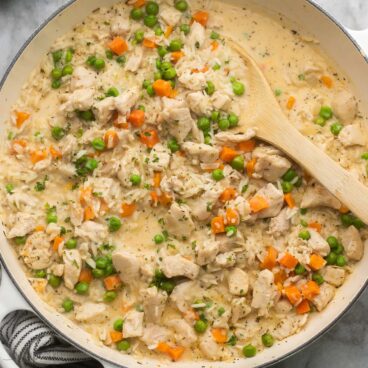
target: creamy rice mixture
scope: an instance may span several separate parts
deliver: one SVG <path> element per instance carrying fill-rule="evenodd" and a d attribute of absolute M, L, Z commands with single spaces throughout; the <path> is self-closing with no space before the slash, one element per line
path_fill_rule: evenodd
<path fill-rule="evenodd" d="M 1 216 L 6 232 L 35 290 L 44 301 L 89 332 L 99 341 L 123 353 L 174 360 L 229 360 L 240 357 L 251 357 L 301 329 L 311 314 L 317 314 L 326 307 L 362 255 L 367 233 L 362 222 L 324 188 L 280 151 L 256 139 L 256 127 L 237 134 L 233 129 L 247 119 L 247 100 L 253 91 L 247 89 L 247 67 L 226 42 L 227 35 L 247 46 L 265 74 L 284 112 L 299 130 L 363 182 L 367 182 L 366 123 L 346 77 L 318 50 L 318 41 L 285 25 L 282 17 L 275 18 L 250 7 L 240 8 L 215 1 L 195 2 L 160 0 L 156 2 L 139 0 L 127 4 L 120 2 L 113 7 L 97 9 L 70 33 L 58 39 L 30 77 L 6 122 L 8 136 L 1 153 Z"/>

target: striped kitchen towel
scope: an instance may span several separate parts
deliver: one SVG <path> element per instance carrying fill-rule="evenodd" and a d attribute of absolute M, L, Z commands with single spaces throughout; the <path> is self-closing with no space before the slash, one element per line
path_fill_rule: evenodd
<path fill-rule="evenodd" d="M 39 318 L 29 311 L 16 311 L 7 315 L 0 323 L 0 340 L 6 348 L 9 354 L 21 368 L 31 368 L 48 367 L 56 365 L 63 365 L 63 368 L 67 367 L 84 368 L 101 367 L 101 364 L 62 340 L 58 335 L 44 324 Z"/>

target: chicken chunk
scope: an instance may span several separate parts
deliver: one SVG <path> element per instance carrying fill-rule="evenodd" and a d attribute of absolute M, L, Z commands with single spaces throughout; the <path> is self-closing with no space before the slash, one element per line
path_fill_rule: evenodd
<path fill-rule="evenodd" d="M 189 107 L 195 114 L 200 115 L 198 116 L 204 115 L 206 116 L 210 114 L 212 109 L 211 106 L 209 96 L 201 91 L 196 91 L 198 92 L 193 92 L 188 94 L 187 96 L 187 100 Z"/>
<path fill-rule="evenodd" d="M 51 265 L 51 254 L 52 256 L 50 241 L 49 243 L 48 236 L 43 232 L 35 232 L 28 237 L 25 244 L 20 253 L 26 265 L 32 269 L 37 270 L 45 269 Z"/>
<path fill-rule="evenodd" d="M 115 110 L 115 98 L 113 97 L 107 97 L 102 100 L 94 104 L 93 112 L 95 117 L 100 124 L 105 124 L 111 119 L 112 115 Z"/>
<path fill-rule="evenodd" d="M 187 38 L 187 44 L 191 46 L 192 48 L 196 48 L 198 44 L 200 48 L 203 44 L 205 40 L 205 30 L 203 26 L 199 23 L 195 21 L 194 21 L 192 25 L 191 26 L 190 32 Z"/>
<path fill-rule="evenodd" d="M 134 255 L 124 250 L 113 252 L 112 257 L 112 261 L 115 268 L 119 273 L 121 280 L 126 284 L 133 283 L 139 279 L 140 265 L 138 258 Z"/>
<path fill-rule="evenodd" d="M 86 302 L 82 304 L 75 307 L 75 317 L 77 321 L 84 322 L 97 322 L 105 318 L 106 314 L 106 305 L 102 303 L 96 303 Z"/>
<path fill-rule="evenodd" d="M 8 238 L 11 238 L 24 236 L 28 234 L 29 232 L 33 231 L 36 225 L 36 221 L 33 215 L 30 214 L 25 212 L 19 212 L 14 215 L 14 217 L 12 221 L 12 226 L 7 235 Z"/>
<path fill-rule="evenodd" d="M 316 307 L 318 311 L 322 311 L 332 299 L 334 297 L 335 293 L 335 287 L 327 283 L 323 283 L 320 287 L 320 294 L 313 298 L 313 303 Z"/>
<path fill-rule="evenodd" d="M 207 220 L 211 215 L 211 208 L 213 204 L 217 201 L 222 192 L 221 188 L 215 187 L 208 189 L 198 198 L 188 201 L 187 203 L 191 209 L 192 214 L 197 220 L 202 221 Z"/>
<path fill-rule="evenodd" d="M 281 210 L 281 212 L 275 217 L 271 218 L 269 226 L 269 230 L 268 232 L 272 235 L 279 236 L 289 230 L 290 226 L 290 220 L 295 211 L 291 212 L 289 208 L 285 208 Z"/>
<path fill-rule="evenodd" d="M 214 162 L 218 159 L 219 155 L 219 149 L 206 144 L 189 142 L 185 142 L 184 144 L 183 142 L 182 148 L 187 154 L 198 161 L 206 163 L 210 163 Z"/>
<path fill-rule="evenodd" d="M 73 92 L 74 91 L 78 89 L 87 89 L 93 87 L 96 83 L 97 79 L 97 75 L 93 71 L 86 68 L 82 66 L 77 66 L 74 70 L 70 82 L 70 88 Z"/>
<path fill-rule="evenodd" d="M 200 295 L 201 289 L 198 281 L 186 281 L 176 286 L 170 296 L 171 301 L 175 304 L 179 311 L 183 313 L 187 312 L 190 306 L 194 299 Z"/>
<path fill-rule="evenodd" d="M 321 270 L 321 274 L 323 277 L 325 281 L 334 286 L 337 287 L 341 286 L 344 282 L 345 278 L 345 271 L 343 268 L 334 266 L 326 266 Z"/>
<path fill-rule="evenodd" d="M 160 341 L 161 342 L 162 342 L 167 340 L 170 334 L 170 331 L 166 328 L 152 323 L 148 323 L 146 327 L 145 327 L 143 331 L 143 335 L 140 339 L 146 344 L 149 349 L 155 349 Z"/>
<path fill-rule="evenodd" d="M 197 278 L 199 273 L 200 267 L 193 262 L 190 261 L 179 254 L 178 255 L 165 257 L 162 262 L 162 270 L 166 277 L 170 278 L 179 276 L 183 276 L 188 278 L 193 279 Z"/>
<path fill-rule="evenodd" d="M 313 208 L 323 206 L 329 207 L 335 209 L 340 209 L 341 205 L 340 201 L 332 195 L 329 191 L 319 184 L 316 183 L 312 186 L 308 186 L 303 196 L 301 204 L 301 208 Z"/>
<path fill-rule="evenodd" d="M 258 176 L 270 182 L 274 182 L 280 178 L 291 166 L 290 161 L 280 155 L 280 151 L 272 147 L 268 146 L 261 146 L 254 149 L 252 157 L 256 159 L 254 177 Z"/>
<path fill-rule="evenodd" d="M 135 337 L 139 337 L 143 335 L 143 322 L 144 314 L 145 313 L 134 310 L 130 310 L 126 315 L 124 319 L 123 330 L 123 334 L 124 338 Z"/>
<path fill-rule="evenodd" d="M 130 22 L 128 18 L 124 17 L 115 17 L 117 18 L 113 18 L 113 20 L 111 23 L 110 29 L 112 34 L 115 35 L 123 35 L 127 34 L 130 30 Z"/>
<path fill-rule="evenodd" d="M 140 96 L 140 92 L 138 88 L 134 87 L 123 91 L 120 95 L 114 98 L 116 110 L 122 115 L 126 115 L 137 102 Z"/>
<path fill-rule="evenodd" d="M 352 225 L 346 229 L 342 231 L 341 236 L 341 240 L 344 247 L 346 256 L 350 259 L 355 261 L 359 261 L 363 256 L 364 248 L 362 240 L 359 231 Z"/>
<path fill-rule="evenodd" d="M 157 143 L 150 152 L 148 166 L 154 171 L 160 171 L 160 172 L 167 168 L 169 166 L 171 155 L 170 157 L 170 152 L 168 148 L 159 143 Z"/>
<path fill-rule="evenodd" d="M 63 261 L 65 265 L 64 268 L 64 282 L 66 287 L 73 290 L 79 279 L 80 274 L 82 269 L 82 261 L 80 253 L 77 249 L 69 249 L 63 251 Z"/>
<path fill-rule="evenodd" d="M 211 360 L 217 360 L 221 358 L 223 349 L 222 346 L 217 344 L 214 340 L 210 331 L 206 331 L 199 339 L 199 347 L 202 352 L 204 356 Z"/>
<path fill-rule="evenodd" d="M 167 298 L 167 293 L 157 289 L 157 287 L 148 287 L 150 288 L 140 290 L 140 293 L 143 299 L 143 304 L 145 315 L 146 320 L 152 322 L 159 321 L 164 311 L 166 302 L 168 297 Z"/>
<path fill-rule="evenodd" d="M 85 111 L 90 109 L 94 102 L 94 90 L 90 88 L 80 88 L 69 94 L 65 95 L 66 101 L 61 107 L 61 111 L 69 112 L 78 111 Z"/>
<path fill-rule="evenodd" d="M 281 319 L 280 323 L 278 323 L 276 327 L 273 331 L 273 336 L 278 339 L 281 340 L 296 333 L 306 322 L 308 318 L 307 314 L 303 314 L 305 315 L 289 315 L 285 318 Z"/>
<path fill-rule="evenodd" d="M 246 272 L 239 268 L 234 268 L 233 270 L 229 272 L 228 279 L 228 284 L 229 290 L 232 295 L 242 296 L 247 294 L 249 286 L 249 278 Z"/>
<path fill-rule="evenodd" d="M 236 253 L 232 251 L 228 251 L 228 252 L 221 253 L 217 255 L 214 264 L 215 262 L 215 265 L 221 268 L 230 268 L 234 266 L 236 262 Z"/>
<path fill-rule="evenodd" d="M 344 90 L 345 91 L 340 91 L 336 94 L 332 103 L 332 108 L 335 114 L 343 123 L 347 123 L 352 122 L 355 118 L 357 114 L 357 103 L 353 95 L 349 92 Z"/>
<path fill-rule="evenodd" d="M 309 228 L 310 238 L 308 241 L 308 246 L 312 248 L 314 252 L 318 253 L 319 254 L 324 257 L 326 256 L 330 253 L 330 249 L 329 245 L 325 239 L 316 231 Z"/>
<path fill-rule="evenodd" d="M 249 215 L 251 211 L 249 203 L 245 198 L 240 195 L 233 200 L 229 201 L 228 207 L 231 208 L 235 209 L 238 213 L 242 221 L 249 219 Z"/>
<path fill-rule="evenodd" d="M 214 108 L 218 110 L 221 110 L 228 111 L 231 106 L 231 99 L 228 94 L 225 93 L 221 91 L 215 91 L 211 97 L 211 101 Z"/>
<path fill-rule="evenodd" d="M 95 242 L 102 242 L 107 236 L 107 226 L 93 221 L 86 221 L 79 227 L 75 228 L 75 235 Z"/>
<path fill-rule="evenodd" d="M 137 72 L 139 69 L 143 60 L 143 48 L 139 47 L 136 47 L 132 53 L 130 53 L 130 54 L 125 65 L 125 70 L 132 72 Z"/>
<path fill-rule="evenodd" d="M 175 339 L 178 344 L 185 347 L 189 347 L 194 344 L 197 340 L 197 336 L 192 326 L 189 325 L 185 320 L 181 319 L 172 319 L 166 324 L 174 330 L 175 334 Z"/>
<path fill-rule="evenodd" d="M 232 143 L 230 144 L 235 144 L 249 140 L 255 137 L 256 133 L 254 129 L 248 129 L 243 133 L 233 133 L 229 131 L 227 132 L 220 132 L 215 135 L 215 142 L 218 144 L 227 144 Z"/>
<path fill-rule="evenodd" d="M 233 298 L 231 302 L 231 321 L 233 324 L 238 322 L 240 320 L 247 316 L 251 311 L 251 307 L 249 306 L 245 297 L 242 297 L 238 298 Z"/>
<path fill-rule="evenodd" d="M 264 315 L 262 316 L 268 315 L 268 309 L 273 306 L 277 292 L 274 283 L 274 276 L 272 272 L 266 269 L 260 272 L 254 284 L 253 289 L 253 295 L 251 304 L 252 308 L 255 308 L 259 310 L 259 315 Z"/>
<path fill-rule="evenodd" d="M 197 264 L 201 266 L 211 263 L 215 260 L 217 255 L 219 251 L 219 243 L 216 241 L 212 239 L 207 239 L 206 241 L 200 242 L 196 249 L 197 251 Z"/>
<path fill-rule="evenodd" d="M 65 136 L 62 141 L 61 152 L 63 157 L 69 157 L 75 152 L 78 150 L 78 144 L 77 139 L 71 134 L 69 134 Z"/>
<path fill-rule="evenodd" d="M 274 217 L 278 215 L 283 205 L 284 201 L 284 196 L 282 190 L 277 189 L 273 184 L 269 183 L 268 184 L 256 192 L 255 196 L 259 196 L 260 197 L 265 198 L 268 203 L 268 208 L 262 210 L 257 213 L 257 218 L 263 218 Z"/>
<path fill-rule="evenodd" d="M 357 145 L 360 146 L 364 146 L 366 143 L 366 135 L 362 128 L 360 124 L 350 124 L 352 125 L 347 125 L 343 128 L 338 136 L 339 141 L 341 142 L 344 147 L 348 147 Z"/>
<path fill-rule="evenodd" d="M 206 85 L 206 78 L 204 74 L 205 73 L 193 73 L 189 70 L 185 70 L 184 72 L 180 73 L 179 74 L 178 79 L 181 84 L 186 88 L 193 91 L 199 91 L 204 89 Z"/>
<path fill-rule="evenodd" d="M 160 16 L 166 24 L 173 27 L 177 25 L 181 18 L 182 14 L 182 13 L 171 6 L 161 5 L 160 13 L 159 14 Z"/>
<path fill-rule="evenodd" d="M 166 225 L 167 229 L 170 233 L 179 237 L 187 237 L 191 234 L 195 227 L 195 226 L 192 220 L 190 212 L 190 208 L 186 205 L 179 205 L 178 203 L 174 202 L 171 206 L 167 214 L 166 219 Z"/>

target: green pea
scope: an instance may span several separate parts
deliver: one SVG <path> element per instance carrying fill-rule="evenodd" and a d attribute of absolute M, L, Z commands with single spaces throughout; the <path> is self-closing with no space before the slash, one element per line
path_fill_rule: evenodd
<path fill-rule="evenodd" d="M 74 308 L 74 304 L 72 300 L 68 298 L 64 300 L 62 304 L 62 308 L 63 308 L 65 312 L 69 312 L 73 310 Z"/>
<path fill-rule="evenodd" d="M 164 71 L 169 69 L 173 68 L 173 67 L 172 63 L 165 61 L 162 62 L 159 60 L 160 61 L 159 68 Z"/>
<path fill-rule="evenodd" d="M 337 248 L 339 244 L 338 239 L 334 236 L 328 236 L 326 240 L 332 250 L 333 250 Z"/>
<path fill-rule="evenodd" d="M 93 110 L 88 110 L 84 111 L 79 111 L 78 113 L 78 117 L 84 121 L 89 122 L 94 120 L 94 115 L 92 111 Z"/>
<path fill-rule="evenodd" d="M 159 27 L 161 26 L 156 26 L 154 30 L 156 36 L 160 36 L 164 34 L 163 30 Z"/>
<path fill-rule="evenodd" d="M 218 316 L 221 317 L 225 312 L 225 308 L 224 307 L 220 307 L 217 311 Z"/>
<path fill-rule="evenodd" d="M 179 39 L 175 39 L 171 41 L 169 45 L 169 50 L 172 51 L 180 51 L 183 46 L 183 44 L 181 40 Z"/>
<path fill-rule="evenodd" d="M 220 36 L 217 32 L 213 31 L 212 31 L 210 35 L 210 38 L 214 40 L 220 39 L 219 38 Z"/>
<path fill-rule="evenodd" d="M 344 252 L 344 248 L 340 242 L 337 247 L 333 250 L 335 254 L 339 255 L 343 253 Z"/>
<path fill-rule="evenodd" d="M 120 55 L 122 56 L 118 56 L 116 59 L 116 62 L 120 64 L 124 65 L 126 61 L 126 56 L 124 55 Z"/>
<path fill-rule="evenodd" d="M 299 237 L 300 238 L 304 240 L 309 240 L 311 237 L 310 232 L 307 230 L 304 230 L 300 231 L 298 235 Z"/>
<path fill-rule="evenodd" d="M 59 80 L 62 76 L 62 70 L 59 68 L 54 68 L 51 73 L 51 76 L 53 80 Z"/>
<path fill-rule="evenodd" d="M 294 270 L 295 274 L 297 275 L 301 275 L 305 273 L 306 271 L 305 267 L 302 264 L 298 263 Z"/>
<path fill-rule="evenodd" d="M 106 50 L 105 53 L 106 58 L 110 60 L 112 60 L 114 55 L 112 51 L 110 50 Z"/>
<path fill-rule="evenodd" d="M 266 347 L 271 347 L 274 343 L 274 339 L 272 335 L 268 333 L 264 333 L 266 334 L 263 334 L 261 338 L 262 340 L 263 345 Z"/>
<path fill-rule="evenodd" d="M 134 36 L 134 40 L 138 43 L 139 43 L 143 42 L 144 38 L 144 31 L 140 30 L 139 30 L 135 32 Z"/>
<path fill-rule="evenodd" d="M 64 76 L 68 75 L 72 75 L 74 70 L 72 66 L 73 65 L 65 65 L 62 70 L 62 75 Z"/>
<path fill-rule="evenodd" d="M 221 69 L 221 65 L 217 63 L 211 68 L 215 71 Z"/>
<path fill-rule="evenodd" d="M 289 182 L 296 178 L 297 176 L 297 172 L 293 169 L 292 168 L 288 169 L 283 175 L 282 178 L 284 181 Z"/>
<path fill-rule="evenodd" d="M 228 117 L 229 122 L 230 124 L 230 128 L 232 128 L 238 125 L 239 119 L 239 118 L 236 114 L 232 113 L 230 113 Z"/>
<path fill-rule="evenodd" d="M 319 116 L 314 119 L 314 123 L 322 127 L 326 125 L 326 121 L 323 117 Z"/>
<path fill-rule="evenodd" d="M 34 272 L 34 276 L 37 278 L 44 278 L 48 275 L 47 274 L 45 270 L 37 270 Z"/>
<path fill-rule="evenodd" d="M 96 159 L 92 158 L 88 158 L 85 166 L 86 168 L 89 172 L 93 172 L 98 166 L 98 161 Z"/>
<path fill-rule="evenodd" d="M 175 2 L 175 8 L 180 11 L 183 12 L 184 12 L 188 9 L 188 5 L 187 1 L 183 0 L 180 0 Z"/>
<path fill-rule="evenodd" d="M 163 79 L 166 80 L 171 80 L 175 78 L 177 74 L 176 70 L 174 68 L 170 68 L 166 70 L 163 73 Z"/>
<path fill-rule="evenodd" d="M 248 358 L 253 357 L 256 355 L 257 351 L 255 347 L 253 345 L 249 344 L 245 346 L 244 346 L 242 351 L 244 356 Z"/>
<path fill-rule="evenodd" d="M 109 219 L 108 226 L 110 232 L 114 232 L 118 231 L 121 227 L 121 220 L 118 218 L 113 216 Z"/>
<path fill-rule="evenodd" d="M 336 122 L 331 125 L 330 130 L 333 135 L 338 136 L 342 129 L 343 129 L 343 125 L 341 123 L 337 122 Z"/>
<path fill-rule="evenodd" d="M 197 124 L 198 128 L 203 131 L 205 132 L 210 130 L 210 125 L 211 127 L 210 120 L 206 117 L 202 117 L 198 119 Z"/>
<path fill-rule="evenodd" d="M 362 154 L 361 157 L 362 159 L 367 160 L 368 160 L 368 152 L 366 152 Z"/>
<path fill-rule="evenodd" d="M 115 87 L 110 87 L 105 94 L 107 98 L 108 97 L 115 97 L 119 96 L 119 92 L 117 88 Z"/>
<path fill-rule="evenodd" d="M 103 297 L 104 302 L 111 302 L 115 300 L 117 296 L 117 292 L 115 291 L 109 291 L 105 292 L 105 293 Z"/>
<path fill-rule="evenodd" d="M 72 60 L 74 54 L 74 50 L 70 48 L 66 51 L 65 56 L 65 63 L 70 63 Z"/>
<path fill-rule="evenodd" d="M 204 138 L 204 143 L 208 145 L 211 145 L 211 136 L 210 135 L 206 135 Z"/>
<path fill-rule="evenodd" d="M 81 281 L 75 285 L 75 290 L 78 294 L 82 295 L 86 294 L 89 290 L 89 284 L 87 282 Z"/>
<path fill-rule="evenodd" d="M 116 344 L 117 350 L 121 351 L 125 351 L 129 350 L 131 345 L 129 341 L 127 340 L 123 340 L 121 341 Z"/>
<path fill-rule="evenodd" d="M 180 150 L 180 146 L 175 138 L 171 138 L 170 140 L 169 138 L 167 145 L 171 152 L 174 153 Z"/>
<path fill-rule="evenodd" d="M 282 90 L 280 89 L 275 89 L 274 94 L 275 92 L 275 96 L 277 96 L 277 97 L 281 95 L 282 94 Z"/>
<path fill-rule="evenodd" d="M 146 4 L 145 9 L 147 14 L 152 15 L 157 15 L 159 11 L 159 6 L 156 2 L 152 1 L 148 1 Z"/>
<path fill-rule="evenodd" d="M 345 257 L 342 255 L 338 255 L 336 259 L 336 265 L 340 267 L 344 267 L 345 266 L 347 262 Z"/>
<path fill-rule="evenodd" d="M 10 183 L 5 185 L 5 190 L 6 188 L 7 193 L 12 194 L 13 194 L 14 186 L 14 185 Z"/>
<path fill-rule="evenodd" d="M 158 54 L 162 59 L 168 52 L 167 48 L 163 46 L 159 46 L 157 49 Z"/>
<path fill-rule="evenodd" d="M 212 171 L 212 177 L 215 181 L 219 181 L 223 179 L 224 179 L 224 175 L 223 170 L 219 169 L 216 169 Z"/>
<path fill-rule="evenodd" d="M 225 232 L 227 237 L 232 237 L 236 235 L 237 231 L 237 227 L 232 225 L 230 226 L 225 227 Z"/>
<path fill-rule="evenodd" d="M 318 273 L 313 273 L 312 276 L 312 280 L 316 282 L 319 286 L 320 285 L 324 282 L 324 280 L 323 276 Z"/>
<path fill-rule="evenodd" d="M 215 122 L 217 122 L 218 121 L 220 116 L 220 112 L 218 111 L 213 111 L 211 114 L 211 120 Z"/>
<path fill-rule="evenodd" d="M 175 283 L 173 281 L 169 280 L 166 280 L 161 282 L 159 288 L 167 292 L 168 294 L 172 294 L 171 293 L 175 287 Z"/>
<path fill-rule="evenodd" d="M 243 171 L 244 169 L 244 157 L 242 155 L 238 155 L 232 160 L 230 164 L 232 168 L 233 168 L 238 171 Z"/>
<path fill-rule="evenodd" d="M 54 288 L 58 288 L 61 284 L 62 280 L 61 277 L 56 276 L 52 274 L 49 276 L 48 283 L 49 285 Z"/>
<path fill-rule="evenodd" d="M 245 87 L 244 84 L 238 81 L 234 81 L 233 83 L 232 81 L 232 87 L 234 94 L 238 96 L 242 96 L 243 95 L 245 91 Z"/>
<path fill-rule="evenodd" d="M 323 106 L 320 108 L 319 115 L 319 116 L 327 120 L 331 118 L 333 114 L 331 107 L 327 106 Z"/>
<path fill-rule="evenodd" d="M 52 56 L 54 63 L 56 63 L 60 61 L 62 57 L 63 53 L 63 51 L 62 50 L 59 50 L 52 52 Z"/>
<path fill-rule="evenodd" d="M 132 185 L 137 186 L 141 184 L 141 176 L 137 174 L 132 174 L 130 178 L 130 183 L 131 181 Z"/>
<path fill-rule="evenodd" d="M 157 24 L 157 17 L 154 15 L 148 15 L 144 17 L 144 23 L 147 27 L 152 28 Z"/>
<path fill-rule="evenodd" d="M 228 119 L 222 118 L 224 119 L 220 119 L 219 123 L 218 121 L 218 126 L 220 130 L 224 131 L 229 129 L 230 125 L 230 123 Z"/>
<path fill-rule="evenodd" d="M 180 31 L 184 33 L 184 35 L 188 35 L 190 31 L 190 26 L 187 24 L 181 24 L 180 27 Z"/>
<path fill-rule="evenodd" d="M 108 276 L 105 271 L 105 270 L 97 268 L 96 268 L 92 270 L 92 274 L 94 278 L 101 278 L 105 276 Z"/>
<path fill-rule="evenodd" d="M 103 69 L 105 66 L 105 61 L 101 58 L 96 58 L 95 62 L 94 63 L 94 68 L 99 71 Z"/>
<path fill-rule="evenodd" d="M 140 8 L 133 8 L 130 13 L 130 17 L 134 20 L 139 20 L 143 18 L 144 14 L 143 10 Z"/>
<path fill-rule="evenodd" d="M 293 184 L 289 182 L 285 181 L 283 181 L 282 183 L 281 181 L 281 186 L 284 193 L 290 193 L 293 189 Z"/>
<path fill-rule="evenodd" d="M 56 208 L 54 207 L 50 207 L 46 212 L 46 221 L 48 224 L 51 223 L 57 223 L 58 218 L 57 217 Z"/>
<path fill-rule="evenodd" d="M 342 223 L 345 227 L 347 227 L 353 224 L 354 218 L 355 217 L 351 214 L 341 214 L 340 217 L 340 219 Z"/>
<path fill-rule="evenodd" d="M 207 330 L 208 326 L 208 323 L 206 321 L 202 320 L 195 321 L 194 328 L 197 333 L 203 333 Z"/>
<path fill-rule="evenodd" d="M 152 85 L 148 85 L 146 88 L 146 90 L 147 94 L 151 97 L 155 96 L 155 92 Z"/>
<path fill-rule="evenodd" d="M 164 242 L 165 239 L 163 235 L 161 234 L 156 234 L 154 237 L 154 241 L 156 244 L 160 244 Z"/>
<path fill-rule="evenodd" d="M 75 238 L 71 238 L 66 241 L 65 246 L 68 249 L 75 249 L 77 246 L 77 240 Z"/>
<path fill-rule="evenodd" d="M 115 320 L 113 325 L 113 329 L 116 331 L 122 331 L 123 327 L 123 319 L 119 318 L 120 319 Z"/>
<path fill-rule="evenodd" d="M 326 261 L 328 265 L 332 265 L 336 264 L 337 256 L 337 254 L 333 252 L 331 252 L 327 255 L 326 260 Z"/>
<path fill-rule="evenodd" d="M 300 208 L 300 214 L 304 215 L 308 212 L 307 208 Z"/>
<path fill-rule="evenodd" d="M 58 141 L 62 139 L 66 134 L 66 130 L 59 126 L 53 126 L 51 130 L 51 134 L 54 139 Z"/>
<path fill-rule="evenodd" d="M 61 80 L 53 80 L 51 84 L 51 86 L 53 89 L 57 89 L 60 88 L 61 84 Z"/>
<path fill-rule="evenodd" d="M 365 227 L 365 225 L 362 220 L 361 220 L 358 218 L 354 216 L 353 223 L 352 223 L 354 227 L 356 227 L 358 230 L 364 227 Z"/>
<path fill-rule="evenodd" d="M 102 138 L 98 137 L 99 138 L 94 138 L 91 143 L 92 147 L 97 151 L 102 151 L 104 150 L 106 146 L 104 140 Z"/>
<path fill-rule="evenodd" d="M 205 89 L 206 93 L 210 96 L 215 92 L 215 86 L 212 81 L 207 81 L 207 83 Z"/>
<path fill-rule="evenodd" d="M 107 267 L 108 263 L 108 262 L 107 258 L 103 257 L 98 257 L 96 260 L 96 267 L 99 269 L 105 269 Z"/>

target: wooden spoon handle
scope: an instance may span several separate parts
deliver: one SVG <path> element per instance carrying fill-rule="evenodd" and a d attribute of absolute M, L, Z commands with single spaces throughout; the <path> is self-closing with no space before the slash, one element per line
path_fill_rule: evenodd
<path fill-rule="evenodd" d="M 358 180 L 350 173 L 344 169 L 336 162 L 304 136 L 286 120 L 278 119 L 277 129 L 273 126 L 269 129 L 262 127 L 257 135 L 262 139 L 278 147 L 296 161 L 299 165 L 303 167 L 357 216 L 365 223 L 368 224 L 368 188 Z"/>

